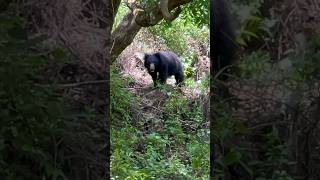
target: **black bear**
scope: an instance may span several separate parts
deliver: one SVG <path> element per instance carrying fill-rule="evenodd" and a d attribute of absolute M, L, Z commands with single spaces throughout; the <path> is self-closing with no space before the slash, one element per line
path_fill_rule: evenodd
<path fill-rule="evenodd" d="M 213 49 L 213 53 L 211 55 L 211 60 L 213 63 L 211 71 L 215 75 L 221 70 L 226 68 L 232 64 L 233 62 L 236 45 L 234 41 L 235 39 L 235 33 L 232 21 L 234 19 L 231 15 L 230 10 L 230 5 L 228 0 L 211 0 L 211 9 L 210 14 L 211 12 L 210 24 L 212 30 L 210 36 L 210 40 L 212 44 L 211 48 Z M 226 80 L 227 76 L 223 74 L 217 78 L 221 80 Z"/>
<path fill-rule="evenodd" d="M 168 77 L 175 75 L 176 85 L 180 86 L 184 79 L 183 68 L 182 64 L 178 56 L 174 53 L 170 51 L 160 51 L 155 53 L 150 54 L 146 53 L 141 54 L 137 53 L 135 54 L 139 57 L 138 58 L 144 61 L 144 65 L 147 69 L 148 72 L 151 76 L 155 87 L 157 84 L 157 80 L 161 80 L 160 81 L 161 84 L 165 84 Z"/>

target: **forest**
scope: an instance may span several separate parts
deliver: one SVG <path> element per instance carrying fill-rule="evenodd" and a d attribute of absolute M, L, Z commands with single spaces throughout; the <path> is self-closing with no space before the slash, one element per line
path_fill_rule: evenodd
<path fill-rule="evenodd" d="M 96 180 L 101 179 L 124 180 L 173 179 L 262 180 L 320 180 L 320 1 L 314 0 L 118 0 L 24 0 L 2 0 L 0 7 L 0 179 L 9 180 L 47 180 Z M 216 31 L 216 26 L 234 29 L 234 35 L 227 38 L 233 45 L 228 47 L 218 36 L 228 35 L 229 31 Z"/>

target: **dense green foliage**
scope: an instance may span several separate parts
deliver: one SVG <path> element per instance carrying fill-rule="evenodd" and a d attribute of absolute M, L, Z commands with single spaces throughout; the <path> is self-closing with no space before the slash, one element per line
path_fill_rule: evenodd
<path fill-rule="evenodd" d="M 6 179 L 39 179 L 46 177 L 54 179 L 64 174 L 55 160 L 54 141 L 59 141 L 62 135 L 62 130 L 65 126 L 65 122 L 71 119 L 71 114 L 68 105 L 62 97 L 61 92 L 53 87 L 43 87 L 36 84 L 42 80 L 40 73 L 45 59 L 30 48 L 37 46 L 37 40 L 26 40 L 25 20 L 23 18 L 2 13 L 0 16 L 0 29 L 1 33 L 0 48 L 0 115 L 1 119 L 0 124 L 0 177 L 6 177 Z"/>
<path fill-rule="evenodd" d="M 296 159 L 292 157 L 292 152 L 297 153 L 288 139 L 289 138 L 284 135 L 288 128 L 276 124 L 277 120 L 271 119 L 269 125 L 260 124 L 261 128 L 256 129 L 248 126 L 251 119 L 243 120 L 236 115 L 228 103 L 222 102 L 216 102 L 214 108 L 217 114 L 216 125 L 212 132 L 214 137 L 213 141 L 218 145 L 218 153 L 216 175 L 227 179 L 231 178 L 230 167 L 234 168 L 242 176 L 261 180 L 278 179 L 283 179 L 290 180 L 295 179 L 293 167 L 297 164 Z M 285 92 L 289 94 L 289 98 L 284 100 L 284 106 L 289 106 L 288 109 L 298 107 L 295 113 L 299 112 L 299 107 L 308 110 L 312 109 L 312 105 L 305 104 L 304 94 L 314 88 L 319 80 L 320 65 L 319 42 L 318 36 L 314 36 L 310 42 L 308 50 L 302 55 L 293 55 L 277 62 L 272 61 L 272 57 L 268 51 L 257 50 L 249 53 L 245 53 L 238 64 L 239 72 L 239 76 L 235 80 L 240 82 L 246 80 L 251 83 L 257 85 L 253 87 L 263 89 L 272 87 L 272 83 L 277 83 L 286 88 Z M 253 152 L 241 143 L 239 139 L 254 143 L 258 153 Z M 260 100 L 260 104 L 269 103 L 267 99 L 263 99 L 263 97 L 253 96 Z M 316 101 L 313 96 L 311 101 Z M 303 124 L 307 120 L 303 119 Z M 302 151 L 297 151 L 300 153 L 305 153 Z M 272 117 L 272 113 L 268 116 Z M 251 137 L 252 139 L 245 139 Z"/>
<path fill-rule="evenodd" d="M 76 127 L 78 131 L 83 127 L 79 123 L 79 119 L 88 122 L 93 119 L 99 119 L 93 109 L 83 105 L 80 113 L 71 102 L 70 99 L 64 96 L 64 91 L 55 84 L 59 81 L 58 77 L 53 77 L 49 70 L 55 71 L 48 63 L 49 56 L 58 64 L 62 66 L 70 59 L 64 51 L 60 49 L 48 49 L 43 37 L 32 39 L 27 36 L 27 25 L 29 25 L 24 17 L 20 16 L 16 13 L 19 9 L 12 4 L 12 9 L 0 13 L 0 108 L 0 178 L 5 180 L 28 179 L 68 179 L 72 168 L 65 162 L 65 156 L 71 152 L 75 154 L 73 149 L 80 144 L 83 148 L 81 153 L 86 153 L 85 146 L 91 143 L 91 132 L 80 132 L 73 131 Z M 76 138 L 80 142 L 73 142 Z M 70 158 L 68 163 L 73 164 Z"/>
<path fill-rule="evenodd" d="M 140 104 L 138 99 L 131 94 L 126 90 L 122 88 L 121 84 L 125 84 L 126 80 L 122 78 L 114 71 L 111 77 L 111 89 L 112 115 L 111 138 L 112 146 L 111 171 L 113 179 L 146 179 L 157 178 L 170 179 L 174 178 L 183 179 L 195 177 L 203 178 L 208 177 L 208 169 L 209 161 L 207 160 L 208 154 L 208 132 L 204 132 L 200 130 L 195 134 L 190 134 L 190 132 L 183 129 L 181 120 L 186 119 L 191 121 L 196 124 L 201 124 L 202 120 L 201 107 L 199 104 L 194 104 L 190 111 L 187 101 L 179 94 L 169 89 L 163 87 L 162 91 L 171 95 L 164 103 L 164 108 L 162 116 L 159 123 L 163 124 L 164 128 L 146 135 L 144 129 L 144 119 L 131 119 L 133 111 L 128 111 L 133 102 Z"/>
<path fill-rule="evenodd" d="M 209 25 L 210 9 L 210 1 L 206 0 L 193 0 L 184 7 L 184 10 L 182 14 L 181 15 L 182 18 L 186 20 L 186 22 L 191 23 L 199 28 Z"/>
<path fill-rule="evenodd" d="M 213 142 L 218 145 L 219 153 L 216 161 L 217 165 L 215 176 L 225 179 L 230 179 L 232 175 L 230 173 L 228 167 L 232 166 L 232 167 L 236 168 L 241 175 L 250 179 L 258 179 L 262 180 L 277 179 L 283 179 L 292 180 L 293 178 L 289 174 L 286 168 L 293 164 L 290 160 L 289 155 L 288 146 L 278 133 L 279 129 L 275 126 L 268 132 L 264 134 L 262 132 L 259 136 L 259 141 L 257 143 L 261 149 L 260 159 L 257 159 L 254 154 L 241 146 L 239 140 L 254 133 L 247 126 L 245 123 L 232 114 L 232 112 L 226 103 L 218 103 L 214 106 L 215 112 L 219 112 L 219 118 L 215 120 L 217 123 L 212 132 L 213 134 Z"/>

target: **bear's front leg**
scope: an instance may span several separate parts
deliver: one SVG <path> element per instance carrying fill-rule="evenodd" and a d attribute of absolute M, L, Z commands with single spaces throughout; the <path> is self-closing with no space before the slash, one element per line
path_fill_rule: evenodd
<path fill-rule="evenodd" d="M 157 73 L 152 73 L 151 75 L 153 80 L 154 86 L 155 88 L 157 85 Z"/>
<path fill-rule="evenodd" d="M 159 74 L 160 83 L 162 84 L 166 84 L 167 76 L 168 76 L 167 73 L 164 72 L 164 73 Z"/>
<path fill-rule="evenodd" d="M 181 87 L 182 83 L 184 79 L 184 76 L 182 71 L 180 72 L 175 74 L 176 85 L 180 87 Z"/>
<path fill-rule="evenodd" d="M 166 84 L 166 81 L 168 77 L 168 66 L 166 65 L 164 65 L 164 68 L 163 66 L 159 73 L 159 77 L 161 84 Z"/>

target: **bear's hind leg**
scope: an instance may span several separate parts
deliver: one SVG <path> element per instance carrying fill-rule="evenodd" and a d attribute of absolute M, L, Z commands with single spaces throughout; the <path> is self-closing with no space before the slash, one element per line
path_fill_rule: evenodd
<path fill-rule="evenodd" d="M 161 77 L 160 78 L 160 83 L 162 84 L 166 84 L 167 77 L 165 76 Z"/>
<path fill-rule="evenodd" d="M 177 86 L 181 86 L 184 79 L 184 77 L 182 73 L 176 73 L 175 76 L 176 84 Z"/>

